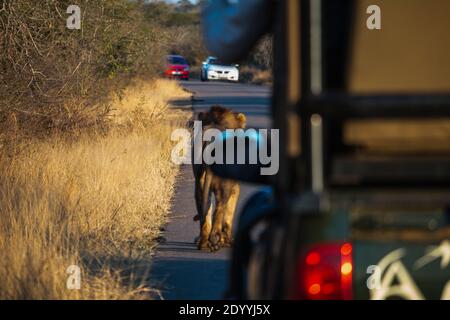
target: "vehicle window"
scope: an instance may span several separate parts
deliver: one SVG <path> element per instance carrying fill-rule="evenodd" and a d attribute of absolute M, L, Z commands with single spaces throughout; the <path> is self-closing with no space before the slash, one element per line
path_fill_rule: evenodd
<path fill-rule="evenodd" d="M 231 66 L 231 64 L 225 63 L 220 60 L 216 58 L 214 58 L 209 60 L 209 64 L 224 66 Z"/>
<path fill-rule="evenodd" d="M 174 64 L 187 64 L 187 62 L 184 58 L 180 57 L 169 57 L 168 59 L 169 63 Z"/>

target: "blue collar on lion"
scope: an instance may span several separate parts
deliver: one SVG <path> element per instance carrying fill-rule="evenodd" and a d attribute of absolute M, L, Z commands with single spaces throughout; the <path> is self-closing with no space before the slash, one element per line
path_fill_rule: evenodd
<path fill-rule="evenodd" d="M 245 129 L 231 129 L 227 131 L 222 131 L 222 135 L 221 136 L 222 140 L 227 140 L 227 139 L 236 137 L 237 138 L 248 138 L 252 140 L 260 141 L 262 138 L 262 136 L 257 130 L 253 129 L 243 130 Z"/>

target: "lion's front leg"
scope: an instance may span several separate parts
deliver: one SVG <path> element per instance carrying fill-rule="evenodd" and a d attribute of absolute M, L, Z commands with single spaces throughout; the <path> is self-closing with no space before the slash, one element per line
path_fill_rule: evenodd
<path fill-rule="evenodd" d="M 208 199 L 208 204 L 209 206 L 206 215 L 203 212 L 203 187 L 205 176 L 205 172 L 200 172 L 200 170 L 194 171 L 195 180 L 195 201 L 197 210 L 197 214 L 193 221 L 199 220 L 200 224 L 200 233 L 195 242 L 199 250 L 210 250 L 209 236 L 210 236 L 212 225 L 212 205 L 210 199 Z"/>

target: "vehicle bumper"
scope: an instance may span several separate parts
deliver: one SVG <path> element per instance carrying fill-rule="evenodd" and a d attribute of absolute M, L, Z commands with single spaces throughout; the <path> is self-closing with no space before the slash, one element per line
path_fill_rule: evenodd
<path fill-rule="evenodd" d="M 178 71 L 170 70 L 165 72 L 166 77 L 177 79 L 189 79 L 189 71 Z"/>
<path fill-rule="evenodd" d="M 210 80 L 217 80 L 236 81 L 236 83 L 239 79 L 239 74 L 235 72 L 231 72 L 227 73 L 221 72 L 223 73 L 212 71 L 208 71 L 207 75 L 207 79 Z"/>

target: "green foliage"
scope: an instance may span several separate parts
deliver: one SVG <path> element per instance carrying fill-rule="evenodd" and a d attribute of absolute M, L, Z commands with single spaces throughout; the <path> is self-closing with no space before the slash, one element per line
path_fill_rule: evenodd
<path fill-rule="evenodd" d="M 199 66 L 208 54 L 203 42 L 200 25 L 200 4 L 195 5 L 188 1 L 179 1 L 176 5 L 167 3 L 162 1 L 153 1 L 145 5 L 144 14 L 146 20 L 150 23 L 157 24 L 164 28 L 168 40 L 167 45 L 167 52 L 174 54 L 179 54 L 185 57 L 192 66 Z"/>
<path fill-rule="evenodd" d="M 198 10 L 197 11 L 198 7 L 193 5 L 187 0 L 188 4 L 180 3 L 176 6 L 160 1 L 155 1 L 157 2 L 152 2 L 145 5 L 145 17 L 149 22 L 153 23 L 157 23 L 167 28 L 183 26 L 187 27 L 200 24 L 200 18 Z"/>
<path fill-rule="evenodd" d="M 175 12 L 171 15 L 171 19 L 164 24 L 169 27 L 176 26 L 200 25 L 200 19 L 198 14 L 189 12 Z"/>

